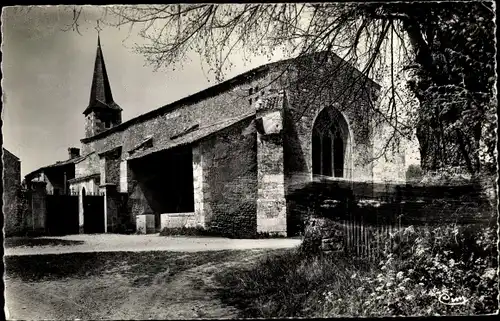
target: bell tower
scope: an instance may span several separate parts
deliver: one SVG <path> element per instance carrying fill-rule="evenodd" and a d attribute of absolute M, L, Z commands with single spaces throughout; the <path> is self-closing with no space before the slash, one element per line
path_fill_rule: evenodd
<path fill-rule="evenodd" d="M 118 125 L 122 122 L 121 114 L 122 110 L 120 106 L 114 102 L 108 77 L 106 70 L 100 42 L 100 38 L 98 34 L 97 51 L 94 67 L 90 98 L 89 104 L 83 113 L 85 116 L 85 138 L 91 137 Z"/>

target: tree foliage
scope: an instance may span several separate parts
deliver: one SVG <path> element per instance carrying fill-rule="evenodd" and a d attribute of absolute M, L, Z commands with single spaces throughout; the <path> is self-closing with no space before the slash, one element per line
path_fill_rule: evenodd
<path fill-rule="evenodd" d="M 232 66 L 234 53 L 242 54 L 247 59 L 266 54 L 270 59 L 275 51 L 282 51 L 287 56 L 305 56 L 318 52 L 333 52 L 361 70 L 362 74 L 377 81 L 388 80 L 388 84 L 382 88 L 381 104 L 372 106 L 395 130 L 388 140 L 398 136 L 409 136 L 415 128 L 420 145 L 422 167 L 426 170 L 434 170 L 449 166 L 463 166 L 471 173 L 493 169 L 496 163 L 495 136 L 496 120 L 494 112 L 496 108 L 495 89 L 494 4 L 486 2 L 398 2 L 394 3 L 294 3 L 272 4 L 253 3 L 245 4 L 191 4 L 108 7 L 105 11 L 116 18 L 109 25 L 139 27 L 141 36 L 148 40 L 147 44 L 137 48 L 155 68 L 176 66 L 192 51 L 197 52 L 207 64 L 217 80 L 221 80 Z M 405 88 L 419 101 L 417 107 L 405 94 Z M 75 11 L 74 27 L 78 27 L 77 21 L 79 14 Z"/>

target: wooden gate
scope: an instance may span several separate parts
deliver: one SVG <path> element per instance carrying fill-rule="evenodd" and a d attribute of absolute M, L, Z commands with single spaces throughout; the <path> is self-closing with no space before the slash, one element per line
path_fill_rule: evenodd
<path fill-rule="evenodd" d="M 55 235 L 78 234 L 79 230 L 78 195 L 46 195 L 46 215 L 47 233 L 50 235 Z"/>
<path fill-rule="evenodd" d="M 104 195 L 83 195 L 83 204 L 84 226 L 84 233 L 88 234 L 95 233 L 105 233 L 104 204 Z"/>

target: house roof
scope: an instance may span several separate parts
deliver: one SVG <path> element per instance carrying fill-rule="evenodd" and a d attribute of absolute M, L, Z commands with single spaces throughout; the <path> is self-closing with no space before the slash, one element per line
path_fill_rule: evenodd
<path fill-rule="evenodd" d="M 152 139 L 153 143 L 153 147 L 142 150 L 137 150 L 134 148 L 128 152 L 133 152 L 128 158 L 128 160 L 137 159 L 154 153 L 193 143 L 245 120 L 255 117 L 255 113 L 253 112 L 219 122 L 203 127 L 192 126 L 185 131 L 185 133 L 180 133 L 169 138 L 156 137 L 154 136 L 147 139 L 148 141 Z"/>
<path fill-rule="evenodd" d="M 77 177 L 68 180 L 68 183 L 74 183 L 91 180 L 92 179 L 100 179 L 100 173 L 95 173 L 89 175 Z"/>
<path fill-rule="evenodd" d="M 82 161 L 91 155 L 97 153 L 94 151 L 91 152 L 85 155 L 81 156 L 76 159 L 75 160 L 74 162 L 75 164 L 80 162 Z"/>
<path fill-rule="evenodd" d="M 122 109 L 114 102 L 108 77 L 101 47 L 100 39 L 98 35 L 98 40 L 96 57 L 94 67 L 93 77 L 92 82 L 90 99 L 88 107 L 85 109 L 84 114 L 86 115 L 93 109 L 109 109 L 115 111 L 121 111 Z"/>
<path fill-rule="evenodd" d="M 79 156 L 81 157 L 76 157 L 68 160 L 62 161 L 57 161 L 56 163 L 49 165 L 41 167 L 25 175 L 25 178 L 27 178 L 45 170 L 52 169 L 69 165 L 74 164 L 84 159 L 87 156 Z"/>

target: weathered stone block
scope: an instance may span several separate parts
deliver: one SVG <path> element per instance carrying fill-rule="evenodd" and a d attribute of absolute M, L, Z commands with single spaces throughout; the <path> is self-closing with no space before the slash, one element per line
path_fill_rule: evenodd
<path fill-rule="evenodd" d="M 141 215 L 137 215 L 136 218 L 136 230 L 138 234 L 148 234 L 155 233 L 155 218 L 154 214 L 143 214 Z"/>

